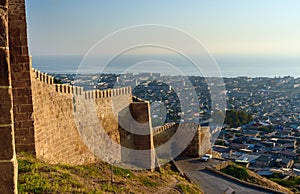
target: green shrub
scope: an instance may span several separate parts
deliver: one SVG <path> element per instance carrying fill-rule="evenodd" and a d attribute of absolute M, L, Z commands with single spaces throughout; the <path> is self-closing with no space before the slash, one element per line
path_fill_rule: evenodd
<path fill-rule="evenodd" d="M 300 177 L 292 177 L 290 178 L 286 180 L 285 180 L 278 178 L 270 178 L 270 180 L 275 182 L 285 187 L 289 187 L 290 188 L 292 187 L 300 184 Z"/>
<path fill-rule="evenodd" d="M 221 169 L 221 173 L 222 172 L 229 175 L 239 179 L 241 180 L 245 180 L 246 181 L 249 177 L 249 176 L 246 169 L 245 168 L 235 167 L 237 166 L 228 165 L 230 166 L 225 167 L 227 168 Z"/>
<path fill-rule="evenodd" d="M 117 167 L 113 167 L 113 169 L 114 175 L 119 176 L 124 178 L 129 177 L 133 177 L 133 174 L 130 170 Z"/>
<path fill-rule="evenodd" d="M 149 178 L 145 177 L 146 178 L 141 178 L 141 183 L 146 186 L 149 187 L 157 187 L 158 185 L 158 183 L 151 181 Z"/>
<path fill-rule="evenodd" d="M 106 192 L 119 193 L 120 193 L 125 190 L 124 188 L 120 188 L 115 185 L 111 184 L 104 184 L 102 189 Z"/>
<path fill-rule="evenodd" d="M 180 189 L 183 193 L 192 193 L 192 190 L 189 185 L 183 184 L 178 184 L 176 187 Z"/>
<path fill-rule="evenodd" d="M 33 174 L 35 175 L 27 176 L 22 178 L 22 177 L 19 178 L 18 187 L 19 193 L 28 193 L 26 192 L 33 193 L 46 193 L 51 187 L 51 185 L 48 179 L 44 178 L 38 174 Z"/>
<path fill-rule="evenodd" d="M 18 162 L 18 171 L 21 172 L 30 172 L 32 171 L 32 167 L 33 165 L 30 161 L 26 160 L 23 160 L 19 159 Z"/>

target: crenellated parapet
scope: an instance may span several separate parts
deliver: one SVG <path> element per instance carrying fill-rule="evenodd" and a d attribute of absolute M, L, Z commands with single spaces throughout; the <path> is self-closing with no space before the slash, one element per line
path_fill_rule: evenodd
<path fill-rule="evenodd" d="M 41 72 L 33 68 L 32 68 L 31 72 L 33 77 L 33 80 L 38 80 L 38 81 L 48 85 L 54 86 L 55 87 L 55 91 L 61 93 L 79 95 L 83 95 L 84 93 L 83 87 L 74 86 L 66 84 L 55 84 L 54 81 L 54 77 L 49 75 L 46 73 Z"/>
<path fill-rule="evenodd" d="M 31 70 L 34 77 L 33 78 L 38 80 L 42 82 L 47 84 L 52 85 L 54 84 L 54 77 L 46 74 L 47 73 L 43 73 L 33 68 L 31 69 L 33 70 Z"/>
<path fill-rule="evenodd" d="M 123 88 L 110 89 L 104 90 L 95 90 L 85 91 L 84 94 L 86 99 L 94 99 L 105 98 L 109 98 L 119 96 L 127 95 L 131 94 L 131 88 L 129 87 L 125 87 Z"/>
<path fill-rule="evenodd" d="M 174 122 L 170 122 L 172 123 L 168 123 L 162 126 L 157 127 L 153 128 L 153 134 L 156 135 L 160 133 L 162 133 L 169 129 L 176 127 L 178 125 Z"/>
<path fill-rule="evenodd" d="M 94 90 L 84 91 L 83 87 L 69 85 L 67 84 L 55 84 L 54 81 L 54 77 L 49 75 L 46 73 L 41 72 L 33 68 L 32 69 L 33 80 L 37 80 L 48 85 L 53 85 L 55 88 L 56 92 L 68 94 L 79 95 L 84 95 L 86 100 L 87 99 L 94 99 L 105 98 L 109 98 L 117 96 L 127 95 L 131 94 L 131 87 L 126 87 L 113 89 L 101 90 Z"/>
<path fill-rule="evenodd" d="M 62 84 L 54 84 L 56 92 L 68 94 L 81 95 L 85 94 L 84 93 L 83 87 L 71 86 L 72 85 Z"/>
<path fill-rule="evenodd" d="M 132 98 L 133 102 L 150 102 L 148 101 L 147 101 L 136 96 L 133 96 Z"/>

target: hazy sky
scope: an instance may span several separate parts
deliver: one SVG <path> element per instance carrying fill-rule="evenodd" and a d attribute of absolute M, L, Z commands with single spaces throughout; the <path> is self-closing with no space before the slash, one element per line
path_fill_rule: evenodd
<path fill-rule="evenodd" d="M 145 24 L 158 24 L 169 25 L 183 30 L 193 35 L 199 40 L 214 54 L 236 54 L 259 55 L 300 55 L 300 0 L 294 0 L 180 0 L 69 0 L 26 0 L 30 51 L 32 56 L 43 55 L 83 55 L 95 43 L 107 35 L 122 28 L 134 25 Z"/>

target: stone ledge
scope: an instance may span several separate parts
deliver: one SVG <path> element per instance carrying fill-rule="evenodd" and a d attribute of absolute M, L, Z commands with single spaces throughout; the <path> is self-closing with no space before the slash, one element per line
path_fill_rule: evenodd
<path fill-rule="evenodd" d="M 222 172 L 212 168 L 213 167 L 205 167 L 205 169 L 211 172 L 219 175 L 226 178 L 239 183 L 243 185 L 245 185 L 249 187 L 253 187 L 259 189 L 269 192 L 272 192 L 276 194 L 285 194 L 284 192 L 276 191 L 278 190 L 273 190 L 273 189 L 258 185 L 246 182 L 226 174 Z"/>

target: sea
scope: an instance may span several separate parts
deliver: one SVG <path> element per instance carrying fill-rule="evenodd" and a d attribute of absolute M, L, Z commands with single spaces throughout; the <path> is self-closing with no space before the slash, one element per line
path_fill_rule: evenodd
<path fill-rule="evenodd" d="M 48 73 L 68 73 L 72 74 L 81 73 L 113 73 L 117 74 L 128 73 L 138 73 L 145 72 L 168 74 L 174 75 L 179 74 L 198 76 L 203 75 L 201 71 L 196 65 L 186 58 L 182 56 L 149 55 L 145 56 L 139 55 L 135 56 L 129 55 L 131 56 L 119 56 L 115 57 L 107 63 L 103 64 L 106 60 L 105 56 L 32 56 L 32 66 L 40 71 Z M 219 72 L 222 77 L 240 77 L 244 76 L 251 77 L 280 77 L 289 76 L 299 78 L 300 76 L 300 56 L 259 56 L 223 55 L 215 55 L 211 57 L 212 60 L 208 61 L 207 67 L 214 66 Z"/>

